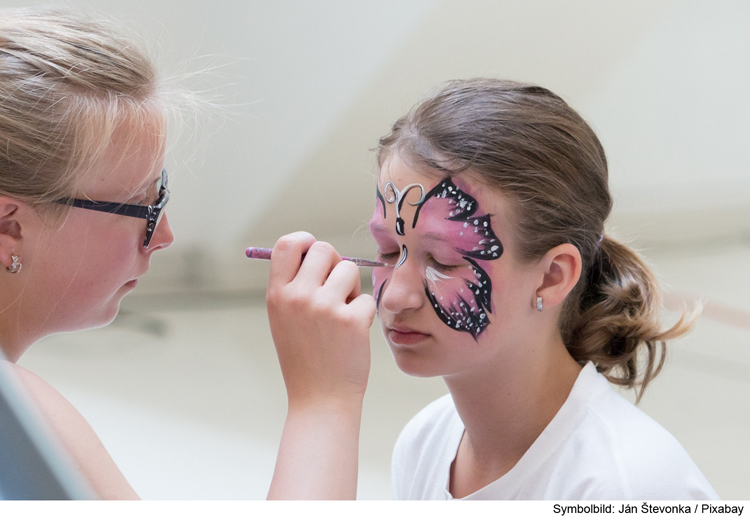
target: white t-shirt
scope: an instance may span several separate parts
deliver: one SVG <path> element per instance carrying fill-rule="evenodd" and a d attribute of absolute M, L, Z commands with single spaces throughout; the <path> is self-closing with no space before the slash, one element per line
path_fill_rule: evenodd
<path fill-rule="evenodd" d="M 552 420 L 513 468 L 497 480 L 470 495 L 464 499 L 593 500 L 658 500 L 719 499 L 716 493 L 678 441 L 661 426 L 613 390 L 604 376 L 597 372 L 593 363 L 589 362 L 581 371 L 566 401 Z M 427 406 L 410 421 L 399 436 L 393 453 L 392 472 L 395 499 L 452 499 L 449 489 L 450 469 L 465 429 L 449 393 Z"/>

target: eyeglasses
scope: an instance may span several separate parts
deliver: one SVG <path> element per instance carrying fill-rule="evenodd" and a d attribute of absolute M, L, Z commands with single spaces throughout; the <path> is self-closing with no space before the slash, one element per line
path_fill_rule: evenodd
<path fill-rule="evenodd" d="M 167 187 L 168 179 L 166 169 L 163 169 L 161 175 L 161 182 L 159 192 L 159 196 L 155 204 L 147 206 L 143 205 L 96 201 L 86 199 L 70 198 L 65 198 L 57 200 L 56 202 L 68 206 L 132 217 L 146 219 L 147 223 L 145 239 L 143 244 L 144 248 L 148 248 L 152 237 L 162 217 L 163 210 L 169 199 L 170 194 Z"/>

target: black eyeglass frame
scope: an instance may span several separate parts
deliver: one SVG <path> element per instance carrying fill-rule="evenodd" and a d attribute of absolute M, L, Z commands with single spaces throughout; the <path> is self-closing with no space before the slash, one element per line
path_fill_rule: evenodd
<path fill-rule="evenodd" d="M 163 169 L 161 175 L 161 183 L 159 193 L 159 197 L 155 204 L 146 206 L 142 205 L 102 201 L 95 201 L 86 199 L 72 198 L 63 198 L 56 201 L 56 203 L 79 208 L 109 213 L 136 218 L 147 219 L 147 225 L 145 239 L 143 244 L 144 248 L 148 248 L 152 237 L 164 208 L 169 200 L 170 194 L 167 186 L 168 180 L 166 169 Z"/>

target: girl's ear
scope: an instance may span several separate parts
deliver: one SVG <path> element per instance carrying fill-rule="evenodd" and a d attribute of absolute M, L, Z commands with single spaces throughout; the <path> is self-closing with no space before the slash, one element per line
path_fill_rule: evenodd
<path fill-rule="evenodd" d="M 545 308 L 553 307 L 561 303 L 577 284 L 581 274 L 582 266 L 582 260 L 579 250 L 572 244 L 566 243 L 557 246 L 549 250 L 542 259 L 541 263 L 544 273 L 542 285 L 536 291 L 537 297 L 541 297 Z M 537 302 L 536 298 L 532 302 L 536 308 Z"/>
<path fill-rule="evenodd" d="M 22 241 L 22 233 L 21 224 L 19 221 L 19 208 L 23 206 L 19 201 L 9 197 L 4 197 L 0 196 L 0 263 L 7 268 L 13 263 L 12 256 L 19 254 Z"/>

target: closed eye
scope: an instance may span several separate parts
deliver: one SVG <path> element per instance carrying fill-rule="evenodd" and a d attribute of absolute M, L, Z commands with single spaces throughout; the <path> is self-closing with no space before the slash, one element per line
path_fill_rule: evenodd
<path fill-rule="evenodd" d="M 427 260 L 430 266 L 436 270 L 442 272 L 449 272 L 457 270 L 461 266 L 457 265 L 446 265 L 441 263 L 435 259 L 433 255 L 428 255 Z"/>
<path fill-rule="evenodd" d="M 378 253 L 378 260 L 383 262 L 387 262 L 395 260 L 400 256 L 400 252 L 394 252 L 384 253 L 380 251 Z"/>

